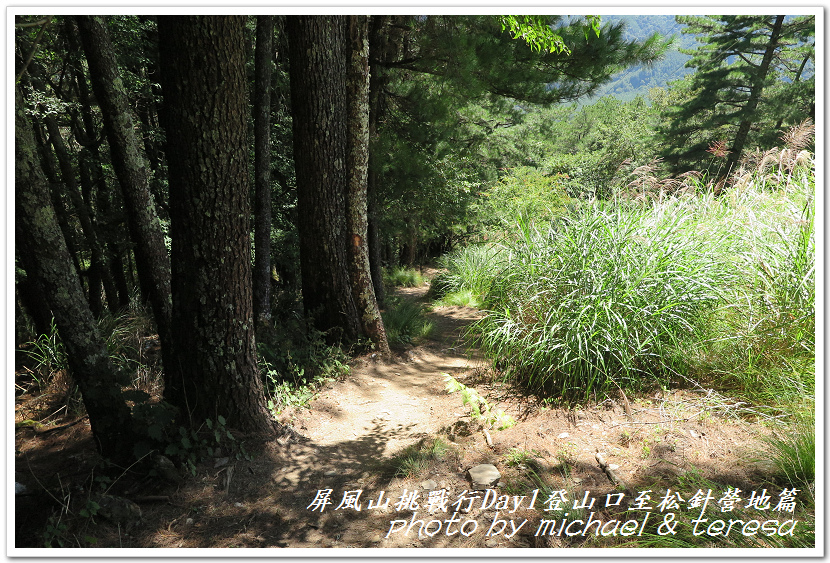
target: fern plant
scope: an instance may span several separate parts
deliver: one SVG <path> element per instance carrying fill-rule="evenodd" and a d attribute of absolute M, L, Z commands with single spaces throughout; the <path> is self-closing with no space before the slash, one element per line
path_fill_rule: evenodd
<path fill-rule="evenodd" d="M 445 387 L 448 393 L 461 392 L 462 404 L 470 406 L 471 416 L 473 420 L 479 421 L 488 429 L 504 430 L 513 426 L 517 423 L 515 419 L 500 409 L 494 412 L 488 401 L 475 390 L 459 382 L 448 373 L 444 373 Z"/>

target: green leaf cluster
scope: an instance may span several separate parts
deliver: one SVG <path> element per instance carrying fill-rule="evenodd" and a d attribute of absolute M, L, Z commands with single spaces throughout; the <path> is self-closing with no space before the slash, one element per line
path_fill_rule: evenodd
<path fill-rule="evenodd" d="M 472 419 L 477 421 L 481 421 L 487 428 L 494 428 L 497 430 L 504 430 L 513 426 L 517 423 L 515 419 L 506 413 L 501 409 L 493 413 L 492 407 L 485 398 L 478 393 L 475 389 L 467 386 L 459 382 L 449 374 L 443 374 L 445 382 L 445 389 L 450 393 L 461 392 L 462 402 L 465 405 L 469 405 Z"/>

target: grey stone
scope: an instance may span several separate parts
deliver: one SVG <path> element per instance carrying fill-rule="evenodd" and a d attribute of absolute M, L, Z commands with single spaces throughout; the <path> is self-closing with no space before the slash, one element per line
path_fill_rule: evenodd
<path fill-rule="evenodd" d="M 438 485 L 434 480 L 431 479 L 423 481 L 420 485 L 422 489 L 426 491 L 430 491 L 434 490 L 438 488 Z"/>
<path fill-rule="evenodd" d="M 472 483 L 473 487 L 482 488 L 495 487 L 501 477 L 500 473 L 494 465 L 490 464 L 481 464 L 468 469 L 468 477 Z"/>
<path fill-rule="evenodd" d="M 169 482 L 180 484 L 185 480 L 174 464 L 170 459 L 162 455 L 158 455 L 155 460 L 155 468 L 158 475 L 163 479 Z"/>
<path fill-rule="evenodd" d="M 215 460 L 214 467 L 215 468 L 223 467 L 229 463 L 230 459 L 229 457 L 223 457 Z"/>
<path fill-rule="evenodd" d="M 99 506 L 97 514 L 115 523 L 120 525 L 126 529 L 130 529 L 141 521 L 142 515 L 140 507 L 135 503 L 126 498 L 102 494 L 94 497 L 93 499 Z"/>

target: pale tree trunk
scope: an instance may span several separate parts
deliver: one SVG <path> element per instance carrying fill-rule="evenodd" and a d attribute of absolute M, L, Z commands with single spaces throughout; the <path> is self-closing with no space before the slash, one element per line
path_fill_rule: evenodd
<path fill-rule="evenodd" d="M 350 241 L 349 252 L 352 289 L 363 333 L 371 339 L 382 356 L 387 357 L 391 355 L 385 330 L 376 299 L 370 268 L 368 248 L 368 207 L 367 192 L 369 149 L 369 111 L 368 16 L 348 16 L 349 41 L 347 75 L 347 167 L 348 175 L 347 208 L 347 228 Z"/>

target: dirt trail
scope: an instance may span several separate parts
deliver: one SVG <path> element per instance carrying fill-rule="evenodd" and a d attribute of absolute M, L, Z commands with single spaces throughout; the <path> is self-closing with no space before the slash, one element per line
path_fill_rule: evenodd
<path fill-rule="evenodd" d="M 307 408 L 285 410 L 280 418 L 305 438 L 298 443 L 282 440 L 246 447 L 255 454 L 249 459 L 232 459 L 224 451 L 198 465 L 196 476 L 176 485 L 156 479 L 146 482 L 139 493 L 149 500 L 141 503 L 142 522 L 128 530 L 98 518 L 92 527 L 72 532 L 74 539 L 93 537 L 96 547 L 258 547 L 263 548 L 562 547 L 564 539 L 535 537 L 532 530 L 495 537 L 486 536 L 497 510 L 476 506 L 460 515 L 470 534 L 419 534 L 419 520 L 444 522 L 455 510 L 427 512 L 427 496 L 444 495 L 451 504 L 471 486 L 465 471 L 475 464 L 491 463 L 500 470 L 499 494 L 524 495 L 540 483 L 531 479 L 528 464 L 516 452 L 533 457 L 545 488 L 598 495 L 616 490 L 594 459 L 599 450 L 632 490 L 672 488 L 689 468 L 712 480 L 749 490 L 764 472 L 758 461 L 758 442 L 768 429 L 712 407 L 714 398 L 690 391 L 659 392 L 649 397 L 631 397 L 629 409 L 611 399 L 581 410 L 548 409 L 510 386 L 492 382 L 483 358 L 467 350 L 459 334 L 481 314 L 464 307 L 441 307 L 429 313 L 435 324 L 432 339 L 384 363 L 369 356 L 354 361 L 349 375 L 327 385 Z M 516 425 L 499 433 L 492 429 L 490 442 L 459 395 L 445 391 L 444 372 L 481 393 L 494 408 L 502 409 L 516 420 Z M 83 448 L 83 458 L 94 458 L 87 426 L 81 425 L 49 436 L 53 449 Z M 510 519 L 538 519 L 540 511 L 519 509 Z M 408 299 L 423 299 L 426 288 L 398 290 Z M 402 452 L 414 444 L 423 453 L 402 461 Z M 440 440 L 443 455 L 429 457 L 429 446 Z M 389 533 L 403 519 L 414 524 L 408 529 Z M 352 508 L 343 500 L 359 491 Z M 18 449 L 28 449 L 28 443 L 18 440 Z"/>
<path fill-rule="evenodd" d="M 390 362 L 380 362 L 371 357 L 360 360 L 352 369 L 350 375 L 327 388 L 312 402 L 310 410 L 294 410 L 288 417 L 296 417 L 295 426 L 305 436 L 321 446 L 336 446 L 359 453 L 366 442 L 377 443 L 377 450 L 371 453 L 388 456 L 406 446 L 447 426 L 464 414 L 459 399 L 446 393 L 443 373 L 458 376 L 484 364 L 480 357 L 465 350 L 460 334 L 468 324 L 480 316 L 475 310 L 461 307 L 442 307 L 431 314 L 435 327 L 430 341 L 397 357 Z M 401 290 L 405 298 L 422 300 L 426 287 Z"/>

